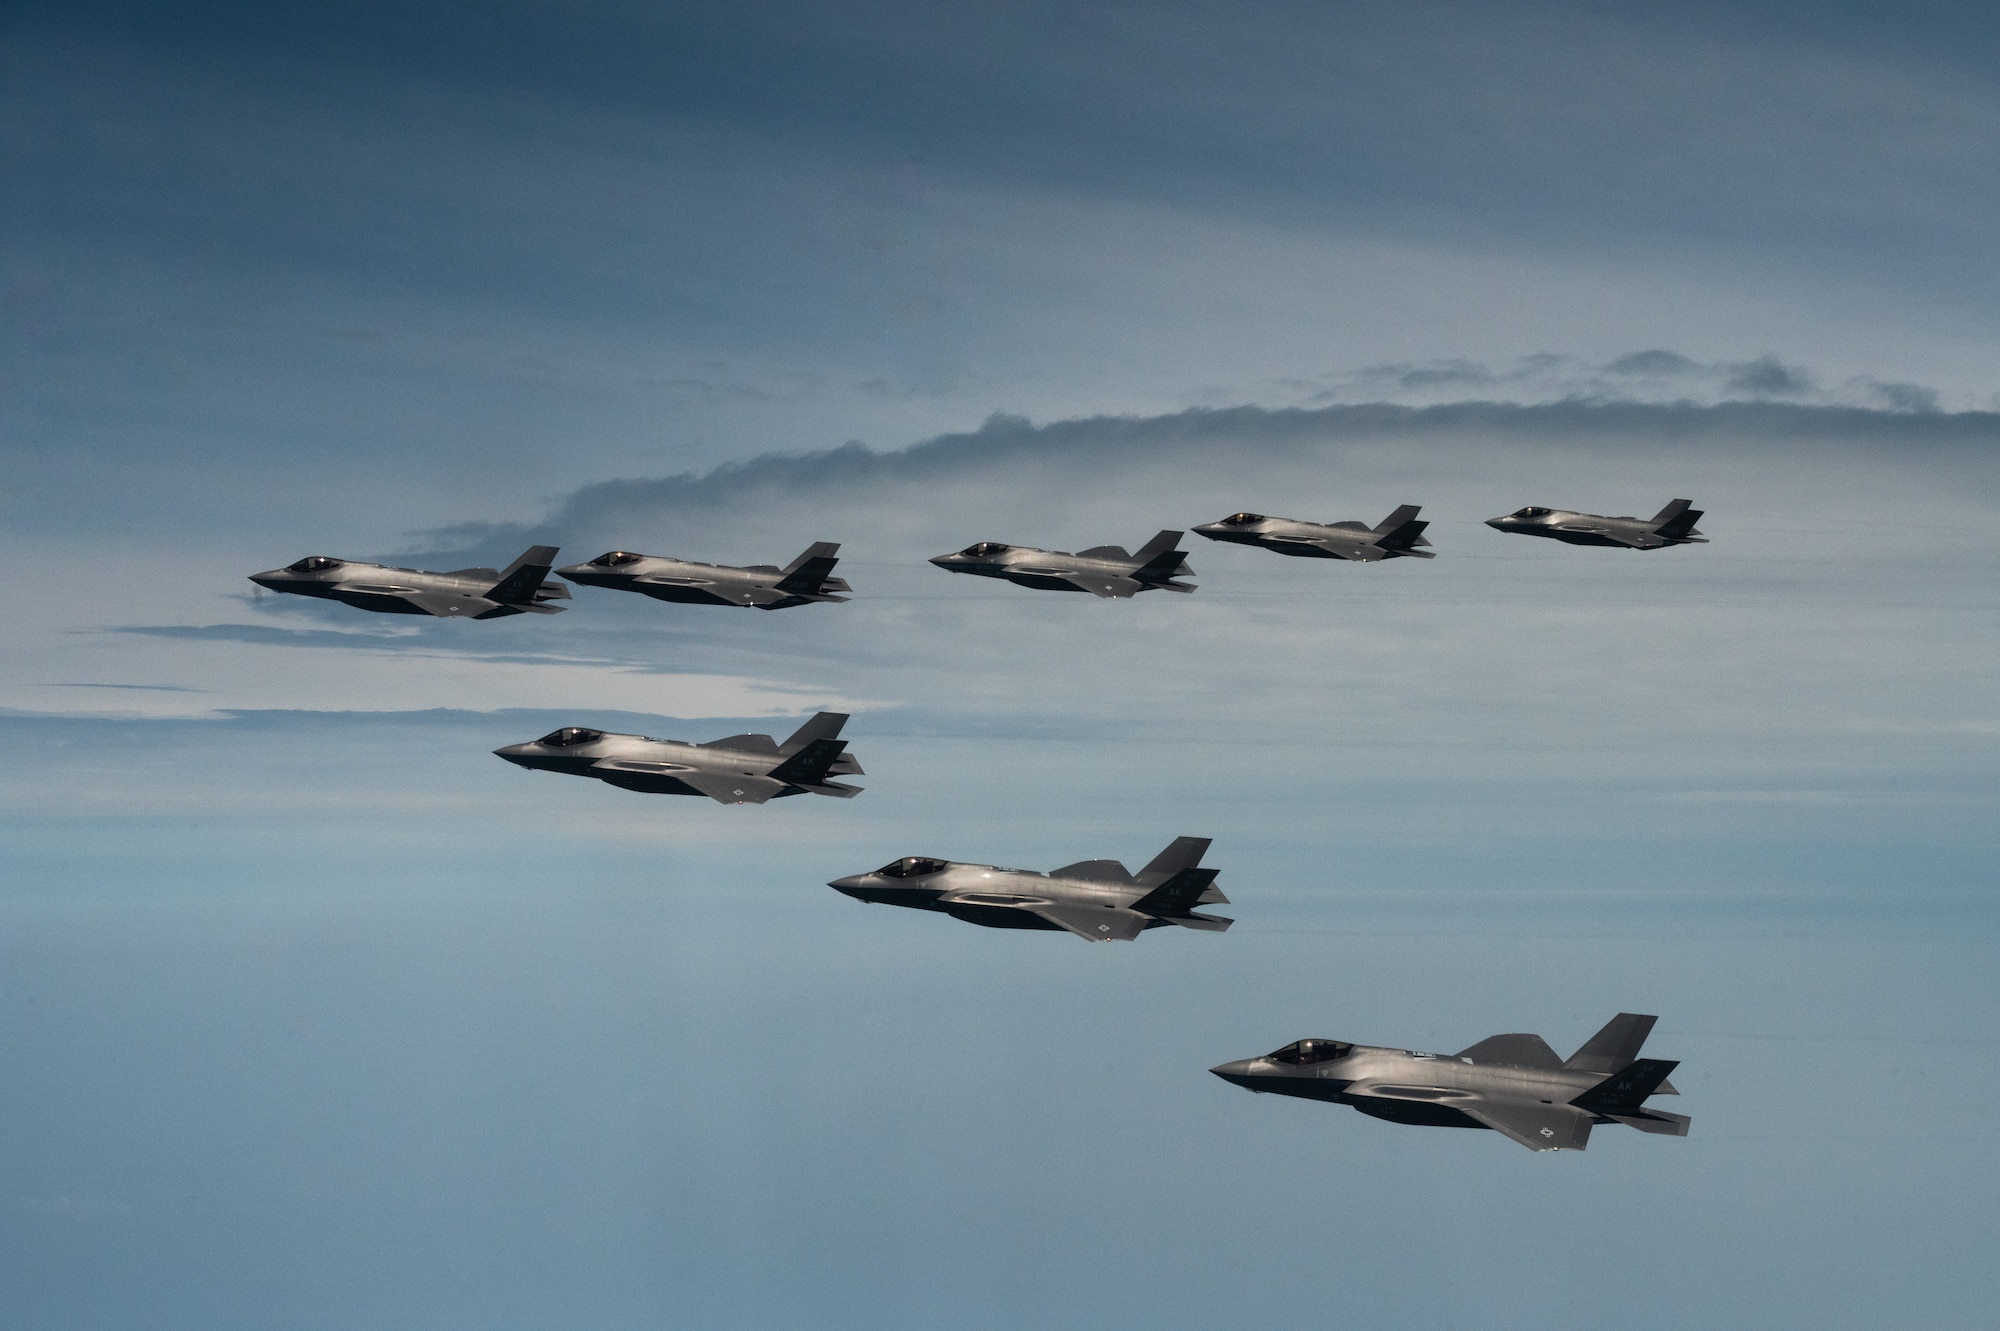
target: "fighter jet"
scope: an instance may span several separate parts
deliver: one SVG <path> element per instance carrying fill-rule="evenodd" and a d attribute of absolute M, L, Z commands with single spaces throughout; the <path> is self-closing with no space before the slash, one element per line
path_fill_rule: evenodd
<path fill-rule="evenodd" d="M 838 543 L 816 542 L 783 569 L 770 565 L 724 566 L 614 550 L 585 563 L 556 570 L 561 577 L 582 584 L 636 592 L 668 602 L 749 607 L 772 610 L 818 602 L 844 602 L 850 598 L 835 593 L 852 591 L 847 581 L 829 576 L 837 561 Z"/>
<path fill-rule="evenodd" d="M 1408 556 L 1430 559 L 1436 556 L 1421 534 L 1429 523 L 1415 519 L 1421 506 L 1403 504 L 1373 529 L 1354 521 L 1319 524 L 1241 511 L 1214 523 L 1197 525 L 1193 531 L 1212 540 L 1259 546 L 1283 555 L 1372 562 Z"/>
<path fill-rule="evenodd" d="M 326 556 L 310 556 L 286 567 L 249 576 L 251 581 L 273 591 L 331 599 L 374 612 L 488 619 L 524 613 L 554 614 L 565 608 L 545 602 L 571 599 L 567 586 L 547 580 L 558 547 L 532 546 L 504 570 L 472 568 L 440 573 L 343 560 Z"/>
<path fill-rule="evenodd" d="M 570 726 L 558 729 L 536 741 L 501 747 L 494 754 L 522 767 L 593 777 L 620 788 L 652 794 L 704 795 L 724 804 L 763 803 L 771 799 L 807 793 L 846 798 L 862 793 L 860 788 L 828 780 L 831 775 L 863 775 L 862 769 L 837 736 L 848 718 L 846 714 L 817 713 L 781 744 L 765 734 L 742 734 L 698 744 Z"/>
<path fill-rule="evenodd" d="M 1172 581 L 1176 577 L 1194 575 L 1176 546 L 1184 534 L 1179 531 L 1162 531 L 1134 555 L 1119 546 L 1098 546 L 1072 554 L 984 541 L 932 559 L 931 563 L 952 572 L 1002 578 L 1026 587 L 1063 591 L 1088 592 L 1102 598 L 1128 598 L 1139 592 L 1156 588 L 1191 593 L 1196 585 Z"/>
<path fill-rule="evenodd" d="M 1197 930 L 1225 931 L 1234 920 L 1194 912 L 1194 905 L 1227 904 L 1227 898 L 1212 884 L 1219 871 L 1196 867 L 1211 843 L 1207 838 L 1179 837 L 1134 877 L 1118 860 L 1089 860 L 1044 873 L 914 856 L 899 859 L 873 872 L 836 879 L 828 885 L 858 900 L 937 911 L 986 927 L 1068 931 L 1088 941 L 1132 940 L 1142 931 L 1170 924 Z"/>
<path fill-rule="evenodd" d="M 1620 1012 L 1570 1058 L 1563 1061 L 1537 1034 L 1496 1034 L 1450 1057 L 1325 1039 L 1301 1039 L 1267 1056 L 1226 1063 L 1210 1069 L 1215 1075 L 1247 1089 L 1346 1104 L 1372 1116 L 1407 1124 L 1493 1129 L 1534 1151 L 1584 1150 L 1593 1124 L 1620 1123 L 1654 1134 L 1687 1136 L 1690 1118 L 1643 1107 L 1651 1094 L 1678 1094 L 1665 1079 L 1678 1062 L 1636 1057 L 1657 1017 Z"/>
<path fill-rule="evenodd" d="M 1690 499 L 1674 499 L 1651 520 L 1628 516 L 1607 517 L 1536 506 L 1524 507 L 1508 515 L 1488 520 L 1486 525 L 1505 532 L 1545 537 L 1573 544 L 1649 550 L 1678 545 L 1708 542 L 1693 526 L 1704 512 L 1692 509 Z"/>

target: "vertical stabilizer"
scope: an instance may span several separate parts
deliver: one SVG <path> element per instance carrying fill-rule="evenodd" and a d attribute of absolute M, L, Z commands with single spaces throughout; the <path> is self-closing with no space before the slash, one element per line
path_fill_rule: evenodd
<path fill-rule="evenodd" d="M 1566 1069 L 1610 1074 L 1624 1069 L 1634 1061 L 1657 1020 L 1653 1015 L 1619 1013 L 1563 1064 Z"/>
<path fill-rule="evenodd" d="M 1179 837 L 1153 859 L 1135 876 L 1137 882 L 1150 888 L 1163 884 L 1177 873 L 1197 866 L 1212 843 L 1210 838 Z"/>
<path fill-rule="evenodd" d="M 816 740 L 837 738 L 850 714 L 823 712 L 817 714 L 808 720 L 779 746 L 780 754 L 788 757 L 801 752 Z"/>
<path fill-rule="evenodd" d="M 1162 530 L 1131 557 L 1140 568 L 1152 565 L 1169 553 L 1173 552 L 1184 535 L 1183 531 Z"/>
<path fill-rule="evenodd" d="M 502 572 L 496 584 L 485 594 L 487 599 L 504 604 L 531 604 L 552 570 L 559 547 L 532 546 Z"/>
<path fill-rule="evenodd" d="M 1653 519 L 1655 534 L 1671 538 L 1681 538 L 1694 534 L 1694 524 L 1704 515 L 1702 511 L 1692 509 L 1692 500 L 1674 499 Z"/>
<path fill-rule="evenodd" d="M 795 595 L 816 595 L 822 593 L 824 585 L 838 561 L 836 557 L 839 547 L 838 543 L 816 542 L 782 570 L 784 576 L 774 584 L 776 589 Z"/>

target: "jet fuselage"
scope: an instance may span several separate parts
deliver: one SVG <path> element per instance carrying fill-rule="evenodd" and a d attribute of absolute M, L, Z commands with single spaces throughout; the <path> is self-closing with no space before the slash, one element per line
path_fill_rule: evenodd
<path fill-rule="evenodd" d="M 562 584 L 530 576 L 517 592 L 496 597 L 506 573 L 488 568 L 433 572 L 320 556 L 310 556 L 286 567 L 249 575 L 252 582 L 275 592 L 330 599 L 372 612 L 486 619 L 525 613 L 558 613 L 562 608 L 544 602 L 569 599 L 569 589 Z"/>
<path fill-rule="evenodd" d="M 1566 1061 L 1536 1035 L 1498 1034 L 1450 1056 L 1317 1038 L 1300 1040 L 1265 1056 L 1224 1063 L 1211 1069 L 1212 1074 L 1248 1090 L 1344 1104 L 1373 1117 L 1413 1125 L 1492 1129 L 1535 1151 L 1585 1150 L 1594 1124 L 1620 1123 L 1650 1134 L 1686 1136 L 1690 1119 L 1644 1106 L 1650 1095 L 1678 1093 L 1665 1079 L 1678 1063 L 1637 1057 L 1656 1017 L 1621 1012 Z"/>
<path fill-rule="evenodd" d="M 929 562 L 950 572 L 1002 579 L 1030 588 L 1090 593 L 1101 598 L 1128 598 L 1144 590 L 1194 591 L 1195 585 L 1173 581 L 1178 576 L 1193 576 L 1193 571 L 1173 547 L 1183 533 L 1164 531 L 1135 556 L 1118 547 L 1099 547 L 1072 553 L 982 541 L 962 550 L 934 557 Z"/>
<path fill-rule="evenodd" d="M 772 565 L 728 566 L 613 550 L 591 561 L 555 570 L 561 577 L 583 585 L 635 592 L 663 601 L 687 604 L 722 605 L 771 610 L 819 602 L 843 602 L 849 598 L 838 593 L 852 591 L 844 580 L 824 575 L 835 563 L 836 544 L 824 543 L 813 547 L 788 570 Z"/>
<path fill-rule="evenodd" d="M 851 797 L 860 789 L 827 779 L 833 775 L 862 775 L 857 759 L 834 737 L 846 716 L 823 712 L 782 748 L 768 735 L 741 735 L 699 744 L 567 726 L 534 741 L 505 746 L 493 752 L 520 767 L 595 778 L 618 787 L 644 793 L 706 796 L 724 803 L 763 803 L 770 799 L 806 793 Z"/>
<path fill-rule="evenodd" d="M 918 856 L 904 857 L 875 871 L 832 880 L 829 886 L 861 901 L 941 912 L 985 927 L 1067 931 L 1091 941 L 1130 940 L 1145 930 L 1167 924 L 1206 930 L 1226 929 L 1230 921 L 1193 912 L 1193 905 L 1226 904 L 1228 899 L 1212 885 L 1216 872 L 1195 867 L 1208 842 L 1186 837 L 1162 854 L 1173 861 L 1151 866 L 1136 879 L 1117 861 L 1085 861 L 1050 874 Z"/>
<path fill-rule="evenodd" d="M 1405 506 L 1375 529 L 1354 521 L 1320 524 L 1241 511 L 1217 522 L 1196 525 L 1192 530 L 1210 540 L 1260 547 L 1287 556 L 1373 562 L 1402 557 L 1435 558 L 1435 552 L 1427 548 L 1431 544 L 1420 535 L 1428 523 L 1415 520 L 1417 506 Z"/>
<path fill-rule="evenodd" d="M 1688 500 L 1674 500 L 1652 519 L 1642 519 L 1632 516 L 1604 516 L 1530 505 L 1503 516 L 1487 520 L 1486 525 L 1503 532 L 1541 537 L 1576 545 L 1648 550 L 1708 542 L 1692 525 L 1704 515 L 1698 510 L 1692 510 Z"/>

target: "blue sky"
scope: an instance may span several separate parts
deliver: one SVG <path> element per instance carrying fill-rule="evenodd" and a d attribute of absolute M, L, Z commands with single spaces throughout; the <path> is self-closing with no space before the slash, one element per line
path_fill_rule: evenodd
<path fill-rule="evenodd" d="M 1353 1317 L 1392 1327 L 1634 1326 L 1990 1327 L 2000 714 L 1993 209 L 1997 21 L 1981 6 L 1230 5 L 515 5 L 485 13 L 426 5 L 15 5 L 4 28 L 0 539 L 16 575 L 1 655 L 0 1312 L 48 1328 L 1193 1326 Z M 1311 1034 L 1451 1051 L 1497 1031 L 1537 1030 L 1566 1051 L 1619 1008 L 1662 1014 L 1650 1053 L 1680 1059 L 1687 1141 L 1603 1132 L 1582 1157 L 1242 1095 L 1203 1069 Z M 580 590 L 563 616 L 423 624 L 254 593 L 243 575 L 312 552 L 448 567 L 507 560 L 529 542 L 774 563 L 837 539 L 854 602 L 757 616 Z M 858 905 L 821 884 L 909 852 L 1044 867 L 1105 855 L 1138 864 L 1177 834 L 1210 835 L 1238 926 L 1102 949 Z M 519 772 L 488 751 L 571 721 L 701 740 L 824 708 L 850 709 L 866 795 L 733 810 Z M 1367 522 L 1421 502 L 1438 559 L 1333 567 L 1198 542 L 1196 594 L 1103 604 L 946 576 L 924 558 L 983 537 L 1072 550 L 1252 510 Z M 1641 556 L 1500 537 L 1480 521 L 1532 501 L 1643 515 L 1680 494 L 1709 510 L 1710 545 Z"/>

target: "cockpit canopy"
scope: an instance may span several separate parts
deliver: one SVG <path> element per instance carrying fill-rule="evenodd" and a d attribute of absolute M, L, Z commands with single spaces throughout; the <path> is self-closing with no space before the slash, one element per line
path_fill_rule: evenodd
<path fill-rule="evenodd" d="M 300 560 L 288 567 L 286 571 L 299 572 L 317 572 L 342 567 L 343 561 L 335 558 L 323 556 L 312 556 Z"/>
<path fill-rule="evenodd" d="M 1352 1043 L 1321 1039 L 1305 1039 L 1293 1043 L 1267 1056 L 1274 1061 L 1296 1065 L 1313 1064 L 1337 1060 L 1349 1056 L 1354 1048 Z"/>
<path fill-rule="evenodd" d="M 1516 518 L 1536 518 L 1549 515 L 1554 511 L 1546 507 L 1536 506 L 1526 506 L 1509 516 Z"/>
<path fill-rule="evenodd" d="M 604 567 L 619 567 L 640 561 L 645 556 L 635 553 L 615 550 L 606 553 L 590 561 L 590 565 Z"/>
<path fill-rule="evenodd" d="M 985 557 L 995 555 L 1007 551 L 1010 547 L 1003 543 L 982 541 L 964 549 L 961 553 L 973 557 Z"/>
<path fill-rule="evenodd" d="M 948 862 L 932 858 L 918 857 L 905 857 L 883 867 L 877 871 L 881 876 L 893 878 L 914 878 L 928 876 L 948 868 Z"/>
<path fill-rule="evenodd" d="M 581 727 L 562 727 L 543 737 L 537 743 L 550 747 L 566 747 L 593 742 L 604 738 L 604 732 Z"/>
<path fill-rule="evenodd" d="M 1266 520 L 1263 515 L 1245 511 L 1233 514 L 1221 520 L 1221 525 L 1236 525 L 1240 526 L 1252 524 Z"/>

